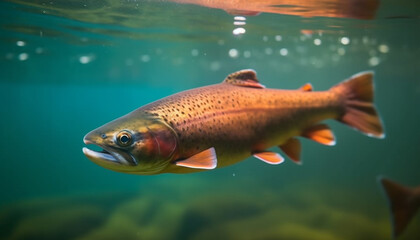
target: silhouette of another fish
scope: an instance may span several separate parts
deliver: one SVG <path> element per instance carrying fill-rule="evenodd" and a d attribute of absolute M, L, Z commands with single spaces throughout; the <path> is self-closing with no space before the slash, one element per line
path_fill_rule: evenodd
<path fill-rule="evenodd" d="M 191 4 L 203 6 L 210 8 L 215 8 L 222 9 L 233 15 L 238 15 L 253 16 L 257 15 L 261 12 L 300 16 L 303 17 L 328 17 L 343 18 L 366 19 L 373 19 L 379 6 L 379 0 L 321 0 L 267 0 L 257 0 L 253 1 L 245 0 L 228 1 L 224 0 L 215 0 L 211 1 L 205 0 L 169 0 L 174 2 L 186 4 Z"/>
<path fill-rule="evenodd" d="M 383 188 L 389 203 L 392 223 L 393 233 L 393 237 L 396 238 L 401 234 L 410 222 L 415 215 L 420 206 L 420 186 L 412 188 L 404 186 L 398 183 L 392 181 L 386 178 L 378 178 Z"/>

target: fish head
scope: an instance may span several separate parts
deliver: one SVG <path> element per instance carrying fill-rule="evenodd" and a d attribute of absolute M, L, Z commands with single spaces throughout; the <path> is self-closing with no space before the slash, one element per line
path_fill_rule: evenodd
<path fill-rule="evenodd" d="M 83 152 L 88 159 L 101 166 L 108 169 L 120 172 L 149 175 L 147 174 L 156 174 L 162 171 L 171 161 L 176 154 L 178 147 L 178 139 L 174 130 L 164 121 L 155 116 L 143 112 L 139 113 L 133 112 L 106 124 L 88 133 L 84 138 L 84 143 L 88 145 L 93 144 L 103 149 L 102 151 L 94 151 L 84 146 Z"/>

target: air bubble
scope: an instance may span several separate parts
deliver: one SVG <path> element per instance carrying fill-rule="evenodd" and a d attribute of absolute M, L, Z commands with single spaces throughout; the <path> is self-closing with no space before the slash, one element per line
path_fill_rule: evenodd
<path fill-rule="evenodd" d="M 199 55 L 199 51 L 196 49 L 192 49 L 191 54 L 193 56 L 198 56 Z"/>
<path fill-rule="evenodd" d="M 378 50 L 382 53 L 388 53 L 389 51 L 389 47 L 387 45 L 383 44 L 382 44 L 378 46 Z"/>
<path fill-rule="evenodd" d="M 348 45 L 350 43 L 350 39 L 347 37 L 342 37 L 340 40 L 341 44 L 346 45 Z"/>
<path fill-rule="evenodd" d="M 22 47 L 26 45 L 26 42 L 20 40 L 16 42 L 16 45 L 20 47 Z"/>
<path fill-rule="evenodd" d="M 235 35 L 240 35 L 246 33 L 246 32 L 245 28 L 239 27 L 241 28 L 236 28 L 231 32 Z"/>
<path fill-rule="evenodd" d="M 230 49 L 228 53 L 231 58 L 237 58 L 239 55 L 239 53 L 237 49 Z"/>
<path fill-rule="evenodd" d="M 368 62 L 370 66 L 375 66 L 379 65 L 380 61 L 381 60 L 377 57 L 372 57 L 368 60 L 370 61 Z"/>
<path fill-rule="evenodd" d="M 288 54 L 288 50 L 286 48 L 282 48 L 282 50 L 281 48 L 279 52 L 281 56 L 287 56 Z"/>
<path fill-rule="evenodd" d="M 140 60 L 143 62 L 149 62 L 151 59 L 149 55 L 142 55 L 141 57 L 140 55 Z"/>
<path fill-rule="evenodd" d="M 21 61 L 26 61 L 29 57 L 30 56 L 26 53 L 22 53 L 18 55 L 18 59 Z"/>

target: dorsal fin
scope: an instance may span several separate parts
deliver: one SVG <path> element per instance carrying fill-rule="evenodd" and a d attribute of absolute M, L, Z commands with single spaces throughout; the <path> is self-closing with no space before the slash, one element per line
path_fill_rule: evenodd
<path fill-rule="evenodd" d="M 230 74 L 225 78 L 224 82 L 227 83 L 238 86 L 248 87 L 257 88 L 265 88 L 265 86 L 259 83 L 259 81 L 256 76 L 256 72 L 254 70 L 250 69 L 244 69 L 246 70 L 241 70 Z"/>
<path fill-rule="evenodd" d="M 307 92 L 312 91 L 313 91 L 313 88 L 311 84 L 309 83 L 304 84 L 302 87 L 298 88 L 303 91 L 309 91 Z"/>

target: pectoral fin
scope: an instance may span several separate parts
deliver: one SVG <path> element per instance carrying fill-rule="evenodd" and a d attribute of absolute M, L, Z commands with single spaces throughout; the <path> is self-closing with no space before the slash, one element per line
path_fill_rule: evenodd
<path fill-rule="evenodd" d="M 284 160 L 284 159 L 280 154 L 273 152 L 260 152 L 258 153 L 254 153 L 253 156 L 269 164 L 273 164 L 274 165 L 282 163 Z"/>
<path fill-rule="evenodd" d="M 179 166 L 198 169 L 213 169 L 217 167 L 217 158 L 216 153 L 214 148 L 213 147 L 192 156 L 186 159 L 178 161 L 175 163 L 178 167 Z"/>
<path fill-rule="evenodd" d="M 295 138 L 292 138 L 287 141 L 287 142 L 280 146 L 279 147 L 292 161 L 298 164 L 302 164 L 301 160 L 300 159 L 301 145 L 299 140 Z"/>
<path fill-rule="evenodd" d="M 324 124 L 320 124 L 311 127 L 305 130 L 302 134 L 302 136 L 322 144 L 332 146 L 336 143 L 334 134 L 328 126 Z"/>

